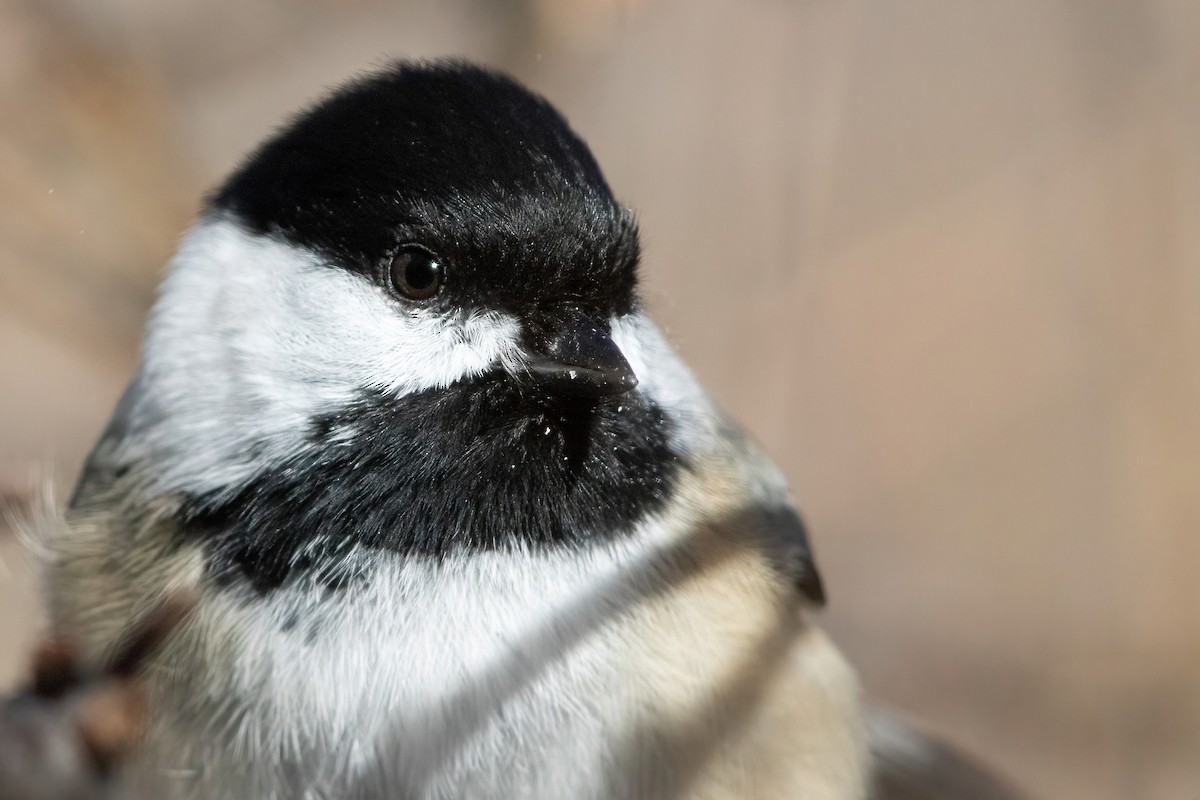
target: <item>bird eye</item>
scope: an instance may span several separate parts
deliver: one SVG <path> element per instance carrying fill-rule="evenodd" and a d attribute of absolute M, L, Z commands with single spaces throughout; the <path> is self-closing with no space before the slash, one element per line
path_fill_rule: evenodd
<path fill-rule="evenodd" d="M 439 292 L 444 278 L 444 270 L 441 263 L 434 254 L 419 246 L 407 245 L 394 256 L 390 268 L 390 279 L 395 290 L 403 296 L 412 300 L 423 300 L 431 298 Z"/>

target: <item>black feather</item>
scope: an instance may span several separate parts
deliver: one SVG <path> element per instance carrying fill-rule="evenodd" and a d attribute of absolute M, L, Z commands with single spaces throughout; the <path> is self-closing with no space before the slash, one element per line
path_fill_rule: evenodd
<path fill-rule="evenodd" d="M 458 62 L 403 63 L 344 86 L 264 143 L 209 202 L 213 210 L 229 212 L 253 232 L 276 235 L 324 255 L 332 264 L 379 280 L 391 255 L 403 243 L 420 243 L 447 263 L 447 288 L 439 302 L 447 306 L 509 310 L 519 315 L 560 304 L 573 304 L 600 316 L 628 312 L 634 305 L 639 240 L 632 214 L 616 202 L 591 152 L 550 104 L 505 75 Z"/>
<path fill-rule="evenodd" d="M 182 530 L 207 542 L 217 576 L 248 579 L 261 592 L 277 587 L 298 575 L 314 576 L 334 588 L 360 577 L 363 548 L 429 555 L 513 547 L 563 547 L 631 534 L 637 522 L 665 506 L 683 463 L 670 446 L 670 423 L 660 408 L 636 394 L 597 400 L 559 398 L 533 393 L 507 375 L 492 374 L 444 389 L 393 398 L 372 393 L 338 414 L 314 421 L 311 446 L 234 491 L 191 497 L 180 512 Z"/>

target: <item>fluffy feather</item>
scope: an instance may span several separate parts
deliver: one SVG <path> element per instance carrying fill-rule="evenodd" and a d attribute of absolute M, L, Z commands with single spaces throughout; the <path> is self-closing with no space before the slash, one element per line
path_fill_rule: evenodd
<path fill-rule="evenodd" d="M 866 791 L 866 753 L 854 674 L 805 614 L 825 597 L 811 550 L 780 473 L 712 403 L 645 314 L 637 294 L 638 236 L 631 214 L 614 200 L 587 148 L 548 104 L 503 76 L 459 64 L 400 65 L 337 91 L 270 140 L 219 191 L 173 261 L 147 328 L 142 366 L 85 469 L 50 571 L 55 623 L 96 651 L 109 647 L 128 620 L 178 586 L 191 589 L 198 605 L 149 675 L 160 717 L 133 777 L 140 796 L 188 798 L 743 797 L 861 800 Z M 579 400 L 531 384 L 525 365 L 548 321 L 570 316 L 611 337 L 641 382 L 630 394 Z M 415 241 L 447 264 L 444 290 L 423 304 L 391 291 L 387 266 L 396 248 Z"/>

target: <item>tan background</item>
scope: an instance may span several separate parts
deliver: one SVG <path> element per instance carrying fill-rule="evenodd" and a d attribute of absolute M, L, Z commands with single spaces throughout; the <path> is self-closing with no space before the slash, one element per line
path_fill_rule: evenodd
<path fill-rule="evenodd" d="M 649 297 L 660 320 L 713 391 L 765 441 L 791 475 L 811 523 L 833 604 L 825 618 L 878 696 L 914 712 L 1007 770 L 1044 798 L 1200 799 L 1200 250 L 1200 4 L 1193 0 L 859 0 L 694 0 L 386 3 L 379 0 L 207 1 L 184 4 L 134 0 L 0 0 L 0 482 L 15 501 L 31 480 L 57 473 L 62 495 L 132 368 L 140 325 L 161 266 L 204 192 L 286 114 L 327 86 L 389 55 L 463 54 L 508 68 L 555 100 L 592 144 L 619 194 L 642 212 Z M 10 538 L 0 546 L 0 680 L 11 682 L 38 620 L 27 565 Z"/>

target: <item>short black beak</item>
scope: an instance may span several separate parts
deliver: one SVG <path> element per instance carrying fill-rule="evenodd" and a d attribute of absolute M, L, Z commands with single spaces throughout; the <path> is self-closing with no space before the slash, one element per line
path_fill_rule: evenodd
<path fill-rule="evenodd" d="M 621 394 L 631 390 L 639 383 L 631 367 L 612 338 L 607 326 L 590 319 L 580 312 L 569 312 L 558 316 L 554 323 L 540 331 L 531 350 L 528 366 L 529 372 L 539 385 L 556 394 L 571 396 L 597 397 Z"/>

